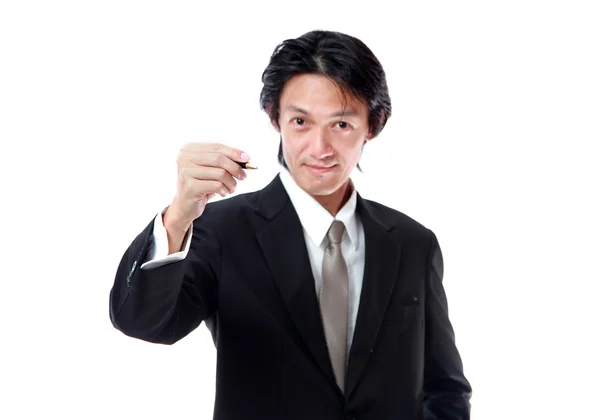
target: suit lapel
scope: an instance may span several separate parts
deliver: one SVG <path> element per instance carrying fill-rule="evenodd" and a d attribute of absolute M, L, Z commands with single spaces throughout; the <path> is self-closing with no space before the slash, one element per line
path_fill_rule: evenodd
<path fill-rule="evenodd" d="M 255 212 L 265 220 L 264 224 L 258 228 L 256 236 L 289 313 L 298 331 L 319 369 L 335 388 L 339 390 L 336 384 L 328 353 L 315 287 L 315 283 L 305 242 L 303 229 L 297 214 L 278 176 L 274 180 L 257 194 Z M 377 209 L 358 195 L 356 208 L 365 232 L 365 267 L 363 283 L 354 335 L 348 362 L 346 381 L 346 394 L 349 396 L 356 386 L 370 357 L 392 292 L 395 284 L 400 262 L 401 246 L 393 240 L 389 233 L 394 227 L 388 224 Z"/>
<path fill-rule="evenodd" d="M 351 350 L 349 356 L 346 384 L 347 395 L 349 396 L 355 388 L 370 357 L 392 292 L 395 284 L 399 267 L 401 251 L 401 246 L 393 240 L 389 232 L 394 226 L 387 225 L 380 215 L 377 209 L 359 196 L 357 202 L 357 211 L 363 225 L 365 236 L 365 269 L 359 307 Z"/>
<path fill-rule="evenodd" d="M 316 296 L 315 283 L 306 246 L 302 226 L 295 210 L 278 176 L 277 177 L 269 185 L 259 192 L 256 212 L 267 219 L 267 223 L 258 231 L 256 236 L 289 313 L 299 333 L 320 370 L 333 386 L 337 387 L 330 361 L 322 325 L 318 301 Z"/>

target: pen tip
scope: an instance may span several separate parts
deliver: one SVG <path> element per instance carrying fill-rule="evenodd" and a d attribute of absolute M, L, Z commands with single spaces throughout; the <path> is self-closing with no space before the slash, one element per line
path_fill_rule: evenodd
<path fill-rule="evenodd" d="M 249 162 L 247 162 L 245 166 L 246 169 L 258 169 L 258 167 L 253 164 Z"/>

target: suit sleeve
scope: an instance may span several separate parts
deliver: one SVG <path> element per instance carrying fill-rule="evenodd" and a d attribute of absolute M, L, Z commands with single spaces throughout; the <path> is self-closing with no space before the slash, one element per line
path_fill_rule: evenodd
<path fill-rule="evenodd" d="M 141 265 L 141 270 L 155 268 L 167 264 L 185 259 L 189 250 L 192 236 L 193 224 L 190 227 L 184 238 L 182 250 L 176 253 L 168 254 L 169 249 L 168 244 L 168 238 L 166 229 L 163 223 L 163 215 L 169 207 L 158 213 L 154 220 L 154 226 L 148 252 L 144 261 Z"/>
<path fill-rule="evenodd" d="M 424 390 L 423 420 L 468 420 L 470 416 L 470 399 L 472 391 L 471 386 L 464 375 L 462 361 L 456 346 L 453 328 L 449 319 L 447 298 L 442 284 L 443 276 L 443 257 L 436 236 L 432 233 L 428 262 L 428 274 L 426 296 L 426 332 L 425 355 Z"/>
<path fill-rule="evenodd" d="M 137 236 L 123 255 L 117 270 L 113 286 L 110 292 L 109 303 L 110 318 L 114 327 L 129 336 L 153 343 L 172 344 L 184 337 L 200 325 L 202 321 L 212 316 L 216 309 L 217 284 L 221 265 L 220 247 L 217 236 L 213 229 L 206 228 L 210 225 L 204 215 L 194 221 L 189 251 L 184 259 L 155 267 L 141 269 L 141 263 L 146 260 L 147 254 L 153 240 L 154 220 Z"/>

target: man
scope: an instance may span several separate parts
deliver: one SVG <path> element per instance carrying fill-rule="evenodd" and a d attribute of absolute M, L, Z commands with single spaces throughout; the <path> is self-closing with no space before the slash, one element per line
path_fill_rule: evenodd
<path fill-rule="evenodd" d="M 261 103 L 281 137 L 279 159 L 285 169 L 264 189 L 208 204 L 216 194 L 227 196 L 246 175 L 239 162 L 249 162 L 250 155 L 222 144 L 187 144 L 178 157 L 179 182 L 174 199 L 134 240 L 121 260 L 110 296 L 110 316 L 114 326 L 129 336 L 156 343 L 171 344 L 181 339 L 205 321 L 213 336 L 218 355 L 214 419 L 376 419 L 469 419 L 471 388 L 463 373 L 442 285 L 443 267 L 441 250 L 433 232 L 401 213 L 360 197 L 349 176 L 358 162 L 363 146 L 380 132 L 392 112 L 384 71 L 375 56 L 360 40 L 337 32 L 314 31 L 278 45 L 263 76 Z"/>

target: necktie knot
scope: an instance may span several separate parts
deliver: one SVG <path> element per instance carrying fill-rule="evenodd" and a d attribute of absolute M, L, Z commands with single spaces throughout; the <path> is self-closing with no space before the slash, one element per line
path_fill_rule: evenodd
<path fill-rule="evenodd" d="M 344 225 L 342 221 L 334 220 L 329 229 L 327 233 L 327 237 L 329 241 L 329 243 L 334 244 L 339 244 L 342 239 L 344 231 Z"/>

